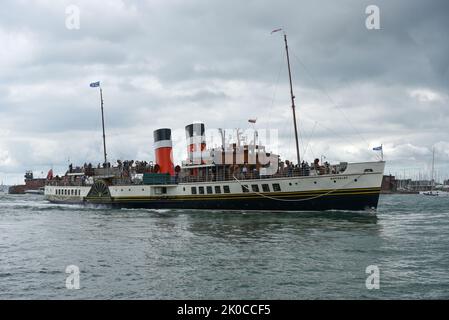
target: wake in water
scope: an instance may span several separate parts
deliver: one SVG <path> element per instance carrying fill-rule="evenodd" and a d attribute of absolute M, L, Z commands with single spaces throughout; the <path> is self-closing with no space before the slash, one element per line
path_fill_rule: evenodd
<path fill-rule="evenodd" d="M 82 205 L 58 204 L 51 203 L 45 200 L 41 197 L 29 195 L 2 195 L 0 198 L 0 210 L 2 211 L 8 209 L 12 210 L 21 209 L 35 211 L 58 210 L 72 210 L 74 209 L 79 210 L 88 209 L 92 209 Z"/>

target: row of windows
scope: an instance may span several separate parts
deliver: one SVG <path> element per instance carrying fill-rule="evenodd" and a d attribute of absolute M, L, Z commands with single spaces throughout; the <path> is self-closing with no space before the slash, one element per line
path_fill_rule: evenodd
<path fill-rule="evenodd" d="M 203 186 L 198 187 L 198 189 L 197 191 L 197 187 L 191 187 L 191 193 L 195 195 L 198 194 L 205 194 L 206 191 L 208 195 L 209 194 L 213 194 L 215 191 L 215 194 L 228 193 L 230 193 L 230 188 L 228 185 L 224 185 L 226 186 L 223 186 L 223 193 L 221 187 L 222 186 L 214 186 L 214 188 L 212 188 L 212 186 L 203 187 Z"/>
<path fill-rule="evenodd" d="M 223 186 L 223 193 L 221 187 L 222 186 L 214 186 L 214 188 L 211 186 L 207 186 L 205 187 L 201 186 L 197 188 L 198 187 L 191 187 L 191 194 L 195 195 L 198 194 L 213 194 L 230 193 L 230 189 L 228 185 L 224 185 L 226 186 Z M 272 187 L 273 191 L 277 192 L 281 191 L 281 189 L 280 185 L 276 183 L 277 184 L 272 184 Z M 250 186 L 252 187 L 251 188 L 252 192 L 260 192 L 259 185 L 255 184 Z M 262 191 L 265 192 L 270 192 L 270 186 L 267 184 L 262 184 Z M 250 188 L 246 185 L 242 185 L 242 191 L 246 193 L 246 192 L 250 192 Z"/>
<path fill-rule="evenodd" d="M 245 193 L 252 191 L 253 192 L 260 192 L 260 190 L 259 185 L 255 184 L 251 185 L 251 190 L 248 185 L 242 185 L 242 191 Z M 273 191 L 276 192 L 280 192 L 281 190 L 281 189 L 280 185 L 276 183 L 277 184 L 272 184 Z M 262 191 L 265 192 L 270 192 L 270 188 L 269 184 L 262 184 Z"/>
<path fill-rule="evenodd" d="M 80 190 L 76 189 L 70 189 L 72 190 L 64 189 L 56 189 L 56 195 L 76 196 L 80 196 Z"/>

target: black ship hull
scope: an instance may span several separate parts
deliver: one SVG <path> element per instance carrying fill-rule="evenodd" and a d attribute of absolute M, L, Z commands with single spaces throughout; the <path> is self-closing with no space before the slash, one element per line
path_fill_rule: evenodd
<path fill-rule="evenodd" d="M 84 200 L 81 204 L 105 206 L 115 208 L 125 208 L 136 209 L 140 208 L 149 209 L 187 209 L 210 210 L 231 210 L 254 211 L 314 211 L 337 210 L 360 211 L 376 209 L 378 204 L 380 190 L 351 191 L 335 194 L 312 196 L 314 195 L 292 195 L 281 197 L 269 197 L 271 198 L 257 196 L 253 197 L 230 197 L 221 199 L 216 197 L 210 198 L 205 197 L 200 199 L 179 199 L 149 198 L 124 199 L 116 200 L 112 198 L 93 198 Z M 67 204 L 67 201 L 62 202 Z"/>

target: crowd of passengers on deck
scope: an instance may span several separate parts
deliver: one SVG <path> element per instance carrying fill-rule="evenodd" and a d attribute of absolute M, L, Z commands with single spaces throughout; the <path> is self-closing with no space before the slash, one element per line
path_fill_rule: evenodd
<path fill-rule="evenodd" d="M 118 160 L 114 166 L 109 162 L 103 164 L 99 163 L 94 167 L 91 163 L 84 163 L 84 165 L 75 167 L 71 163 L 65 176 L 61 177 L 57 176 L 52 179 L 56 182 L 61 182 L 80 185 L 85 185 L 87 177 L 95 176 L 102 170 L 106 172 L 110 170 L 112 174 L 117 174 L 120 178 L 130 180 L 132 175 L 136 174 L 153 173 L 159 173 L 160 167 L 152 162 L 129 160 Z M 194 175 L 192 169 L 181 170 L 180 166 L 175 166 L 175 174 L 172 182 L 177 183 L 185 181 L 197 181 L 210 180 L 214 181 L 223 180 L 229 180 L 234 178 L 243 179 L 250 179 L 269 178 L 261 174 L 259 170 L 260 166 L 253 164 L 244 163 L 243 165 L 231 165 L 220 172 L 216 167 L 198 169 Z M 335 174 L 336 170 L 335 166 L 331 166 L 327 161 L 321 165 L 319 159 L 315 159 L 313 163 L 302 161 L 300 165 L 295 164 L 288 160 L 279 162 L 277 173 L 271 176 L 276 177 L 308 176 L 312 173 L 318 175 L 331 174 Z"/>

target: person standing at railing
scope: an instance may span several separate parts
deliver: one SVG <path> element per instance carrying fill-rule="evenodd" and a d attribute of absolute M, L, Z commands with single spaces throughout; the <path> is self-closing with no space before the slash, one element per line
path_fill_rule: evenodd
<path fill-rule="evenodd" d="M 288 164 L 287 171 L 289 177 L 291 177 L 293 174 L 293 164 L 289 162 Z"/>
<path fill-rule="evenodd" d="M 259 179 L 260 175 L 259 177 L 259 172 L 256 167 L 253 169 L 253 178 L 255 179 Z"/>
<path fill-rule="evenodd" d="M 244 165 L 242 168 L 242 174 L 245 179 L 247 176 L 248 170 L 246 161 Z"/>

